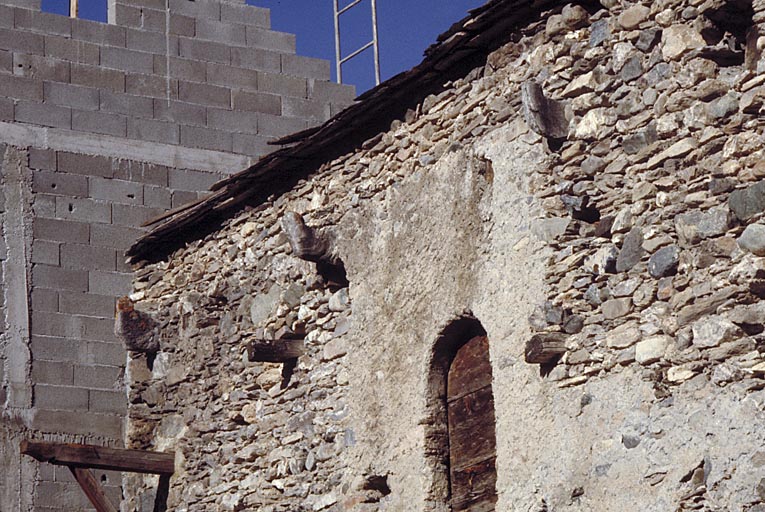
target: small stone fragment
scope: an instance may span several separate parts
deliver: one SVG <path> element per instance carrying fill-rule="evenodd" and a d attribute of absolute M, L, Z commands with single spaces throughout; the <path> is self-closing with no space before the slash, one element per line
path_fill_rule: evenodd
<path fill-rule="evenodd" d="M 623 244 L 616 261 L 616 272 L 625 272 L 629 270 L 639 263 L 644 253 L 642 246 L 643 240 L 643 234 L 641 228 L 634 228 L 625 236 Z"/>
<path fill-rule="evenodd" d="M 589 43 L 592 48 L 598 46 L 609 38 L 611 34 L 609 23 L 608 19 L 602 19 L 592 24 L 590 28 L 590 36 Z"/>
<path fill-rule="evenodd" d="M 722 343 L 735 339 L 741 335 L 740 329 L 733 323 L 724 317 L 714 315 L 698 320 L 692 324 L 693 340 L 693 345 L 704 348 L 719 346 Z"/>
<path fill-rule="evenodd" d="M 621 317 L 627 314 L 631 310 L 632 304 L 631 298 L 618 298 L 616 299 L 611 299 L 604 302 L 601 307 L 604 317 L 609 320 Z"/>
<path fill-rule="evenodd" d="M 602 247 L 594 254 L 584 260 L 584 268 L 590 272 L 599 275 L 607 273 L 614 273 L 616 269 L 616 260 L 618 256 L 618 252 L 616 248 L 613 244 L 609 244 Z"/>
<path fill-rule="evenodd" d="M 704 47 L 706 43 L 701 34 L 692 27 L 688 25 L 673 25 L 664 30 L 662 36 L 662 55 L 667 60 L 674 60 L 691 50 Z"/>
<path fill-rule="evenodd" d="M 677 272 L 679 261 L 679 248 L 675 245 L 671 245 L 662 248 L 655 252 L 650 258 L 648 264 L 649 275 L 655 278 L 660 278 L 673 275 Z"/>
<path fill-rule="evenodd" d="M 757 214 L 765 211 L 765 181 L 761 181 L 746 188 L 733 191 L 730 195 L 728 201 L 729 208 L 738 220 L 745 221 Z"/>
<path fill-rule="evenodd" d="M 624 29 L 631 30 L 637 28 L 639 24 L 646 20 L 650 13 L 650 9 L 644 5 L 638 4 L 626 9 L 618 18 L 619 23 Z"/>
<path fill-rule="evenodd" d="M 660 360 L 664 355 L 667 349 L 671 345 L 672 340 L 669 336 L 663 335 L 657 335 L 646 338 L 635 345 L 635 360 L 640 364 L 646 365 Z"/>
<path fill-rule="evenodd" d="M 752 224 L 746 227 L 746 228 L 737 241 L 738 244 L 741 248 L 758 256 L 765 256 L 765 225 L 759 224 Z"/>

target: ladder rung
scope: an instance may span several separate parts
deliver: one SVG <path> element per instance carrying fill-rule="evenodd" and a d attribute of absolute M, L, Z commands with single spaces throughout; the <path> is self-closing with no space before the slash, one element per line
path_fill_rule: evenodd
<path fill-rule="evenodd" d="M 351 54 L 340 60 L 341 64 L 347 61 L 374 45 L 374 41 L 371 41 Z"/>
<path fill-rule="evenodd" d="M 361 2 L 363 0 L 354 0 L 354 1 L 345 7 L 339 10 L 337 13 L 339 15 L 347 11 L 353 7 Z"/>

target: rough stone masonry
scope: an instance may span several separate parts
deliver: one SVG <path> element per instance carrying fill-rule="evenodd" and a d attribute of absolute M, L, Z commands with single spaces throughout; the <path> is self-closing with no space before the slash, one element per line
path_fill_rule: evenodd
<path fill-rule="evenodd" d="M 605 1 L 565 4 L 553 2 L 521 19 L 504 45 L 473 69 L 409 109 L 407 115 L 357 149 L 307 172 L 292 189 L 251 202 L 217 228 L 168 254 L 143 249 L 131 299 L 161 327 L 156 353 L 131 352 L 128 363 L 129 401 L 128 445 L 175 452 L 177 462 L 167 501 L 171 510 L 450 511 L 448 478 L 439 449 L 443 438 L 433 368 L 435 345 L 445 328 L 465 316 L 479 320 L 489 339 L 496 413 L 498 511 L 765 511 L 764 401 L 765 261 L 763 130 L 765 2 L 712 0 Z M 344 263 L 348 285 L 328 282 L 313 263 L 295 256 L 282 219 L 300 213 L 308 226 L 332 234 L 335 253 Z M 252 361 L 246 350 L 251 340 L 278 339 L 288 332 L 304 332 L 304 353 L 293 366 Z M 136 477 L 127 484 L 130 507 L 147 511 L 157 482 Z M 530 344 L 564 347 L 562 355 L 540 361 L 526 360 Z M 497 1 L 464 22 L 464 34 L 502 1 Z"/>
<path fill-rule="evenodd" d="M 245 167 L 270 150 L 267 141 L 326 120 L 353 100 L 353 89 L 329 82 L 329 63 L 295 55 L 295 36 L 271 30 L 268 10 L 235 2 L 211 0 L 120 0 L 109 3 L 109 25 L 42 12 L 36 0 L 0 0 L 0 221 L 2 225 L 0 323 L 0 511 L 89 510 L 90 504 L 67 470 L 19 458 L 19 442 L 24 438 L 123 446 L 126 408 L 125 351 L 113 333 L 115 299 L 129 291 L 131 275 L 123 253 L 144 230 L 142 222 L 200 197 L 211 184 L 232 171 Z M 100 471 L 96 474 L 115 506 L 122 499 L 121 474 Z"/>

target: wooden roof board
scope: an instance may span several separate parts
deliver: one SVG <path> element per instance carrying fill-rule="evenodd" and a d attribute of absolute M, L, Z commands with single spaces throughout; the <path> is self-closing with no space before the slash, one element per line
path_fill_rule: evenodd
<path fill-rule="evenodd" d="M 319 127 L 307 129 L 274 142 L 285 147 L 267 155 L 251 166 L 214 184 L 211 189 L 214 193 L 203 200 L 157 219 L 160 223 L 150 232 L 137 240 L 127 252 L 130 263 L 136 263 L 143 260 L 158 261 L 185 242 L 195 239 L 215 230 L 225 218 L 234 214 L 245 204 L 289 188 L 301 176 L 305 176 L 327 162 L 360 148 L 367 140 L 388 129 L 392 121 L 402 117 L 408 108 L 418 103 L 431 93 L 440 91 L 448 81 L 461 77 L 485 60 L 489 53 L 509 41 L 520 23 L 529 23 L 544 10 L 562 2 L 554 0 L 489 0 L 438 37 L 438 41 L 426 50 L 424 60 L 412 69 L 401 73 L 359 96 L 354 104 L 342 111 Z M 302 163 L 296 166 L 296 159 Z"/>

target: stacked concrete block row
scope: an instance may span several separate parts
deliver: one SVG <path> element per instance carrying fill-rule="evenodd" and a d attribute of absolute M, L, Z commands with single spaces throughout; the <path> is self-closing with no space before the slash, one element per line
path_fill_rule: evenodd
<path fill-rule="evenodd" d="M 127 400 L 125 389 L 125 350 L 112 333 L 115 299 L 129 292 L 132 274 L 124 262 L 124 252 L 144 229 L 140 227 L 147 219 L 196 199 L 224 174 L 238 171 L 273 148 L 266 141 L 319 123 L 354 99 L 353 89 L 329 82 L 329 63 L 295 55 L 295 37 L 270 30 L 269 10 L 234 3 L 203 0 L 166 0 L 119 1 L 110 5 L 110 25 L 39 12 L 39 0 L 0 0 L 0 193 L 0 219 L 2 223 L 0 321 L 0 468 L 0 510 L 69 511 L 90 510 L 86 498 L 68 473 L 18 456 L 18 440 L 25 438 L 122 446 Z M 97 473 L 115 506 L 121 500 L 120 475 Z"/>
<path fill-rule="evenodd" d="M 19 7 L 0 5 L 0 90 L 5 98 L 0 101 L 0 119 L 184 146 L 259 156 L 269 151 L 266 141 L 298 131 L 327 119 L 353 100 L 353 89 L 330 82 L 329 62 L 295 55 L 295 36 L 270 30 L 268 10 L 208 0 L 171 0 L 168 21 L 164 0 L 145 6 L 114 4 L 117 26 L 70 18 Z"/>

